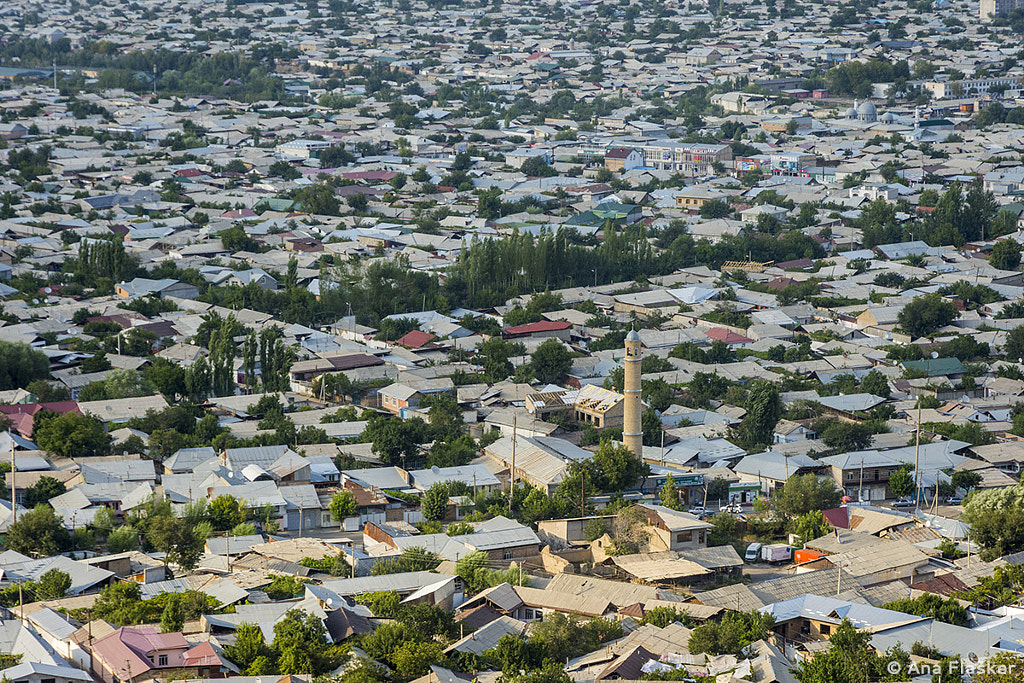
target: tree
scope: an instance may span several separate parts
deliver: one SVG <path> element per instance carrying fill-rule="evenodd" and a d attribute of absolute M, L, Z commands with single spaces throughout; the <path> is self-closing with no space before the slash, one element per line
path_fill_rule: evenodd
<path fill-rule="evenodd" d="M 410 680 L 421 676 L 430 671 L 430 666 L 441 661 L 444 656 L 442 644 L 437 642 L 424 642 L 412 640 L 404 643 L 393 653 L 391 659 L 395 666 L 397 676 L 404 680 Z"/>
<path fill-rule="evenodd" d="M 60 384 L 41 379 L 30 382 L 26 387 L 27 391 L 33 394 L 38 402 L 43 403 L 70 400 L 70 393 L 66 387 Z"/>
<path fill-rule="evenodd" d="M 649 466 L 641 460 L 628 448 L 618 441 L 605 440 L 600 445 L 591 460 L 591 464 L 597 473 L 597 484 L 605 492 L 622 492 L 634 486 L 637 481 L 647 476 L 650 471 Z"/>
<path fill-rule="evenodd" d="M 714 219 L 724 218 L 728 216 L 732 213 L 732 209 L 726 200 L 718 199 L 713 199 L 704 203 L 700 208 L 700 214 L 703 218 Z"/>
<path fill-rule="evenodd" d="M 963 519 L 972 526 L 972 540 L 983 547 L 982 558 L 988 561 L 1024 549 L 1024 485 L 999 489 L 989 489 L 977 491 L 972 494 L 964 507 Z"/>
<path fill-rule="evenodd" d="M 338 216 L 340 207 L 338 199 L 331 187 L 322 183 L 318 183 L 300 189 L 295 192 L 294 198 L 303 212 L 311 214 Z"/>
<path fill-rule="evenodd" d="M 358 508 L 356 499 L 353 493 L 347 490 L 343 490 L 334 494 L 330 503 L 330 509 L 332 517 L 335 521 L 341 522 L 345 519 L 353 516 L 357 514 Z"/>
<path fill-rule="evenodd" d="M 81 415 L 71 412 L 60 414 L 42 410 L 34 416 L 33 438 L 41 448 L 54 455 L 61 457 L 95 457 L 109 454 L 111 441 L 102 421 L 90 415 Z"/>
<path fill-rule="evenodd" d="M 162 394 L 170 400 L 174 400 L 179 395 L 184 396 L 187 392 L 185 384 L 186 369 L 162 356 L 156 356 L 144 371 L 144 377 Z"/>
<path fill-rule="evenodd" d="M 713 655 L 731 654 L 741 657 L 746 647 L 752 643 L 765 638 L 770 634 L 775 621 L 772 615 L 756 611 L 750 612 L 727 612 L 722 618 L 720 622 L 708 621 L 692 630 L 689 642 L 689 650 L 691 654 L 707 653 Z"/>
<path fill-rule="evenodd" d="M 888 488 L 894 496 L 902 498 L 913 493 L 915 486 L 914 478 L 911 474 L 912 469 L 908 466 L 904 465 L 893 472 L 888 481 Z"/>
<path fill-rule="evenodd" d="M 297 609 L 291 609 L 274 627 L 275 636 L 273 646 L 278 653 L 278 668 L 281 675 L 296 674 L 304 674 L 321 675 L 334 668 L 336 661 L 332 648 L 328 647 L 327 631 L 322 620 L 314 614 Z"/>
<path fill-rule="evenodd" d="M 375 414 L 370 417 L 362 435 L 363 439 L 371 442 L 373 451 L 385 464 L 405 465 L 408 458 L 415 459 L 419 454 L 419 445 L 427 440 L 427 425 L 421 418 L 414 418 L 404 421 L 398 418 Z"/>
<path fill-rule="evenodd" d="M 774 429 L 782 415 L 783 407 L 777 387 L 773 383 L 763 380 L 757 380 L 752 384 L 748 394 L 745 407 L 747 411 L 741 424 L 741 430 L 749 444 L 768 444 L 772 442 Z"/>
<path fill-rule="evenodd" d="M 834 508 L 839 505 L 841 494 L 832 479 L 826 478 L 819 480 L 816 475 L 810 473 L 803 475 L 798 475 L 790 477 L 781 489 L 777 491 L 775 501 L 776 507 L 786 515 L 797 517 L 814 510 L 825 510 Z"/>
<path fill-rule="evenodd" d="M 715 546 L 724 545 L 736 540 L 740 537 L 739 526 L 739 522 L 735 516 L 727 512 L 718 512 L 710 519 L 712 526 L 709 532 L 708 541 L 709 545 Z"/>
<path fill-rule="evenodd" d="M 5 341 L 0 341 L 0 391 L 27 387 L 33 380 L 49 378 L 50 365 L 49 360 L 45 354 L 24 343 L 16 343 Z"/>
<path fill-rule="evenodd" d="M 1014 270 L 1021 264 L 1021 247 L 1014 239 L 1004 239 L 996 242 L 992 250 L 989 260 L 990 265 L 995 268 L 1002 270 Z"/>
<path fill-rule="evenodd" d="M 107 552 L 113 554 L 137 550 L 139 546 L 139 540 L 138 531 L 134 528 L 130 526 L 122 526 L 113 530 L 107 538 L 106 544 Z"/>
<path fill-rule="evenodd" d="M 954 488 L 958 490 L 970 491 L 980 484 L 982 480 L 982 476 L 977 472 L 972 470 L 956 470 L 951 476 L 951 483 Z"/>
<path fill-rule="evenodd" d="M 428 521 L 443 521 L 447 515 L 449 495 L 449 488 L 447 482 L 436 482 L 430 486 L 423 496 L 421 504 L 421 511 L 424 517 Z"/>
<path fill-rule="evenodd" d="M 161 616 L 161 631 L 164 633 L 172 633 L 181 632 L 184 625 L 184 616 L 182 611 L 180 594 L 174 593 L 167 596 L 167 601 Z"/>
<path fill-rule="evenodd" d="M 208 510 L 208 517 L 214 529 L 218 531 L 227 531 L 242 523 L 245 519 L 245 508 L 243 502 L 228 494 L 222 494 L 209 503 Z"/>
<path fill-rule="evenodd" d="M 369 204 L 369 201 L 366 195 L 362 192 L 356 192 L 346 197 L 346 204 L 356 212 L 364 212 L 367 208 Z"/>
<path fill-rule="evenodd" d="M 477 210 L 478 216 L 487 220 L 491 220 L 500 217 L 501 213 L 501 192 L 500 188 L 495 187 L 483 190 L 477 193 Z"/>
<path fill-rule="evenodd" d="M 938 621 L 959 626 L 966 626 L 968 621 L 968 613 L 965 607 L 957 600 L 953 598 L 944 599 L 938 595 L 928 593 L 924 593 L 915 598 L 906 598 L 884 604 L 882 608 L 919 616 L 932 617 Z"/>
<path fill-rule="evenodd" d="M 271 651 L 265 642 L 261 629 L 255 624 L 242 622 L 235 631 L 235 643 L 224 647 L 225 655 L 240 668 L 243 672 L 248 674 L 249 667 L 259 658 L 265 658 L 271 656 Z"/>
<path fill-rule="evenodd" d="M 659 494 L 660 505 L 673 510 L 681 510 L 682 506 L 673 476 L 669 474 L 661 488 Z"/>
<path fill-rule="evenodd" d="M 530 365 L 537 380 L 545 384 L 558 382 L 566 375 L 572 366 L 572 353 L 559 339 L 551 338 L 542 343 L 531 355 L 531 361 Z"/>
<path fill-rule="evenodd" d="M 35 485 L 25 491 L 23 504 L 29 508 L 33 508 L 40 504 L 48 503 L 51 499 L 66 492 L 66 488 L 65 484 L 52 477 L 42 475 Z"/>
<path fill-rule="evenodd" d="M 72 585 L 71 577 L 66 573 L 58 569 L 51 569 L 40 576 L 39 580 L 36 585 L 36 598 L 42 600 L 52 600 L 63 598 Z"/>
<path fill-rule="evenodd" d="M 495 383 L 504 380 L 514 373 L 514 368 L 509 358 L 526 353 L 522 343 L 509 343 L 497 336 L 482 343 L 478 346 L 478 357 L 483 357 L 484 374 L 489 383 Z"/>
<path fill-rule="evenodd" d="M 820 510 L 812 510 L 797 518 L 793 524 L 792 530 L 799 538 L 799 543 L 803 544 L 827 534 L 832 530 L 831 526 L 825 519 Z"/>
<path fill-rule="evenodd" d="M 930 336 L 934 331 L 951 323 L 960 315 L 956 307 L 951 301 L 943 299 L 937 292 L 915 298 L 903 307 L 897 317 L 900 327 L 908 334 L 915 338 Z"/>
<path fill-rule="evenodd" d="M 529 177 L 550 177 L 558 173 L 547 163 L 543 157 L 535 156 L 527 159 L 520 165 L 520 171 L 525 175 Z"/>
<path fill-rule="evenodd" d="M 1005 356 L 1012 362 L 1024 358 L 1024 324 L 1012 330 L 1008 333 L 1004 348 Z"/>
<path fill-rule="evenodd" d="M 167 554 L 164 562 L 173 562 L 185 570 L 190 570 L 197 566 L 206 541 L 181 519 L 165 515 L 160 515 L 149 524 L 148 533 L 148 540 L 159 550 Z"/>
<path fill-rule="evenodd" d="M 869 425 L 861 423 L 846 422 L 832 419 L 828 421 L 828 425 L 821 434 L 823 442 L 830 448 L 842 453 L 867 449 L 871 444 L 873 432 Z"/>
<path fill-rule="evenodd" d="M 985 659 L 984 664 L 978 671 L 972 674 L 972 683 L 1019 683 L 1021 674 L 1024 669 L 1024 657 L 1014 653 L 1000 652 Z"/>
<path fill-rule="evenodd" d="M 149 396 L 156 394 L 158 390 L 153 383 L 143 377 L 138 371 L 126 368 L 120 368 L 109 371 L 104 381 L 104 389 L 108 399 L 116 399 Z"/>
<path fill-rule="evenodd" d="M 861 379 L 861 387 L 862 391 L 872 394 L 881 398 L 888 398 L 891 394 L 891 390 L 888 384 L 888 381 L 883 374 L 876 370 L 872 370 Z"/>
<path fill-rule="evenodd" d="M 544 659 L 554 662 L 564 662 L 568 658 L 573 658 L 597 649 L 605 643 L 621 637 L 623 632 L 620 625 L 601 618 L 595 618 L 585 621 L 581 621 L 574 617 L 561 613 L 554 613 L 531 626 L 530 640 L 540 651 Z"/>
<path fill-rule="evenodd" d="M 880 658 L 870 647 L 871 633 L 860 631 L 845 617 L 831 636 L 828 649 L 816 652 L 812 658 L 803 662 L 795 672 L 796 678 L 802 683 L 860 683 L 864 681 L 890 680 L 895 681 L 906 680 L 910 662 L 909 655 L 895 647 Z"/>
<path fill-rule="evenodd" d="M 36 555 L 40 557 L 49 557 L 68 550 L 71 545 L 71 536 L 51 507 L 44 505 L 40 505 L 30 511 L 23 514 L 9 526 L 5 542 L 5 548 L 27 555 Z"/>
<path fill-rule="evenodd" d="M 441 562 L 441 557 L 421 547 L 411 547 L 403 551 L 398 557 L 394 557 L 375 563 L 371 570 L 371 575 L 380 575 L 418 571 L 433 571 Z"/>

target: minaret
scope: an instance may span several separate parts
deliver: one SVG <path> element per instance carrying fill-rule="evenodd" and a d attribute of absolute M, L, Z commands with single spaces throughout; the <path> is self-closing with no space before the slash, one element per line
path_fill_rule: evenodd
<path fill-rule="evenodd" d="M 633 452 L 638 458 L 642 458 L 642 442 L 643 438 L 642 427 L 641 369 L 642 359 L 641 340 L 636 330 L 631 330 L 625 338 L 624 383 L 624 411 L 623 444 Z"/>

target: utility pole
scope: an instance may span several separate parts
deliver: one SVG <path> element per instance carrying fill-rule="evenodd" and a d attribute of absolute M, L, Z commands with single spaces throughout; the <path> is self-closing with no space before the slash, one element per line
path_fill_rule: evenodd
<path fill-rule="evenodd" d="M 11 505 L 13 520 L 13 522 L 17 522 L 16 488 L 16 472 L 15 449 L 15 441 L 12 433 L 9 429 L 8 433 L 11 440 Z"/>
<path fill-rule="evenodd" d="M 858 502 L 863 502 L 863 491 L 864 469 L 864 458 L 862 454 L 861 458 L 860 477 L 858 495 Z"/>
<path fill-rule="evenodd" d="M 584 518 L 586 516 L 585 503 L 585 472 L 581 468 L 580 472 L 581 482 L 581 518 Z"/>
<path fill-rule="evenodd" d="M 919 510 L 919 484 L 920 480 L 919 459 L 920 436 L 921 422 L 921 412 L 922 408 L 920 395 L 918 401 L 918 406 L 917 426 L 915 444 L 915 461 L 914 484 L 915 488 L 914 493 L 915 510 Z"/>
<path fill-rule="evenodd" d="M 511 465 L 509 477 L 509 487 L 508 510 L 511 516 L 513 505 L 515 474 L 516 451 L 517 431 L 517 417 L 514 413 L 513 418 L 512 451 L 511 456 Z"/>

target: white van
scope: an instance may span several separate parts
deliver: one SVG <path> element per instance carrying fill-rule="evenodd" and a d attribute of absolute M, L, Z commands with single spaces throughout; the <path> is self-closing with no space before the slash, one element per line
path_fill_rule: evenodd
<path fill-rule="evenodd" d="M 756 562 L 759 560 L 762 544 L 758 542 L 753 542 L 746 548 L 744 559 L 746 563 Z"/>

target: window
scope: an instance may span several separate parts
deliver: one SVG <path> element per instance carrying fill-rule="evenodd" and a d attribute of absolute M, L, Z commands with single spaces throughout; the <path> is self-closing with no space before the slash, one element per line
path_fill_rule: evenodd
<path fill-rule="evenodd" d="M 688 531 L 686 532 L 680 532 L 676 534 L 676 543 L 686 543 L 692 541 L 692 532 Z"/>
<path fill-rule="evenodd" d="M 166 654 L 162 654 L 160 655 L 159 656 L 159 666 L 167 666 L 168 662 L 168 657 Z"/>
<path fill-rule="evenodd" d="M 820 631 L 822 635 L 827 636 L 831 634 L 831 626 L 827 624 L 822 624 L 820 627 Z"/>
<path fill-rule="evenodd" d="M 809 620 L 802 620 L 801 627 L 801 633 L 806 634 L 810 634 L 810 624 Z"/>
<path fill-rule="evenodd" d="M 503 559 L 508 560 L 513 559 L 514 555 L 513 550 L 509 549 L 505 549 L 503 552 Z"/>

